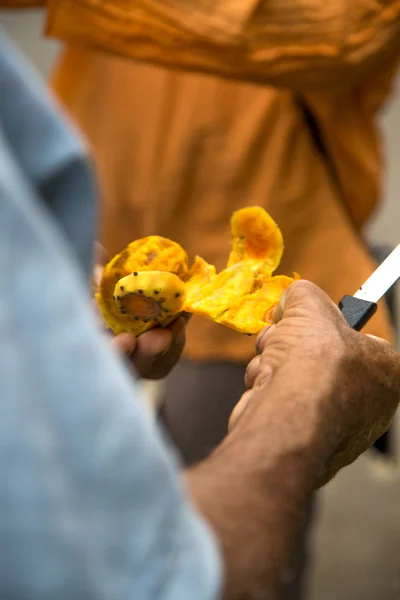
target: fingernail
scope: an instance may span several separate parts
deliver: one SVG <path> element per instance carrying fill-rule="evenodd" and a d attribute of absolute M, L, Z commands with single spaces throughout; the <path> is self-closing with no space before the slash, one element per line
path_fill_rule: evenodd
<path fill-rule="evenodd" d="M 271 322 L 271 324 L 274 320 L 274 313 L 276 309 L 276 305 L 275 305 L 268 309 L 264 315 L 264 322 Z"/>
<path fill-rule="evenodd" d="M 283 313 L 284 313 L 287 296 L 287 290 L 285 290 L 285 291 L 282 295 L 278 304 L 277 305 L 273 310 L 271 316 L 271 320 L 275 323 L 279 322 L 283 317 Z"/>

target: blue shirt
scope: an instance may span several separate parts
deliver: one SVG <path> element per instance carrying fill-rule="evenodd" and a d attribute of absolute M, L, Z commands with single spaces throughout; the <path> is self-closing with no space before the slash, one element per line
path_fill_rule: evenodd
<path fill-rule="evenodd" d="M 154 421 L 143 407 L 135 385 L 121 361 L 104 340 L 91 309 L 88 282 L 90 275 L 96 212 L 95 189 L 86 151 L 30 69 L 0 34 L 0 596 L 9 600 L 210 600 L 219 597 L 220 565 L 217 551 L 209 531 L 186 497 L 174 456 L 163 441 Z"/>

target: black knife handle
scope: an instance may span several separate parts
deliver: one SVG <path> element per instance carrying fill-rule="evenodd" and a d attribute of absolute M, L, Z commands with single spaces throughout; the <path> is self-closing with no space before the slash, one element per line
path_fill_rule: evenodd
<path fill-rule="evenodd" d="M 378 304 L 347 295 L 342 298 L 339 304 L 340 309 L 347 322 L 351 328 L 357 331 L 361 331 L 361 330 L 376 312 Z"/>

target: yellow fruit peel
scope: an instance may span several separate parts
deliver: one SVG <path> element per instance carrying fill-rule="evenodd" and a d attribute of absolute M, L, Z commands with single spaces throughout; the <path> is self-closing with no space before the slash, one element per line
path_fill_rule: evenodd
<path fill-rule="evenodd" d="M 217 273 L 215 267 L 197 256 L 189 269 L 187 254 L 179 244 L 159 236 L 150 236 L 133 242 L 106 265 L 96 299 L 107 327 L 117 334 L 127 331 L 139 335 L 156 326 L 165 326 L 183 311 L 202 316 L 242 333 L 251 335 L 259 333 L 270 321 L 273 308 L 277 305 L 282 294 L 298 277 L 272 276 L 279 265 L 283 251 L 283 238 L 278 226 L 266 211 L 260 207 L 250 207 L 234 212 L 231 221 L 232 249 L 225 269 Z"/>

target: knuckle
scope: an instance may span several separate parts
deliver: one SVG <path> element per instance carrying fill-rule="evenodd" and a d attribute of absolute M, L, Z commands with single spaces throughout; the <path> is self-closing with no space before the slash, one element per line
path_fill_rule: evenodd
<path fill-rule="evenodd" d="M 269 337 L 273 330 L 274 326 L 275 325 L 269 325 L 262 330 L 258 336 L 256 340 L 256 350 L 257 354 L 261 354 L 263 351 L 265 347 L 265 345 Z"/>
<path fill-rule="evenodd" d="M 313 296 L 321 291 L 319 287 L 315 284 L 310 281 L 302 279 L 294 282 L 290 286 L 287 291 L 288 295 L 293 296 L 294 294 L 305 295 L 309 295 Z"/>
<path fill-rule="evenodd" d="M 260 367 L 260 356 L 256 356 L 258 357 L 253 358 L 247 367 L 245 375 L 245 383 L 246 387 L 250 388 L 253 384 L 256 377 L 259 371 Z"/>
<path fill-rule="evenodd" d="M 274 370 L 273 365 L 268 362 L 263 361 L 255 379 L 253 387 L 256 388 L 261 388 L 269 383 L 273 374 Z"/>

